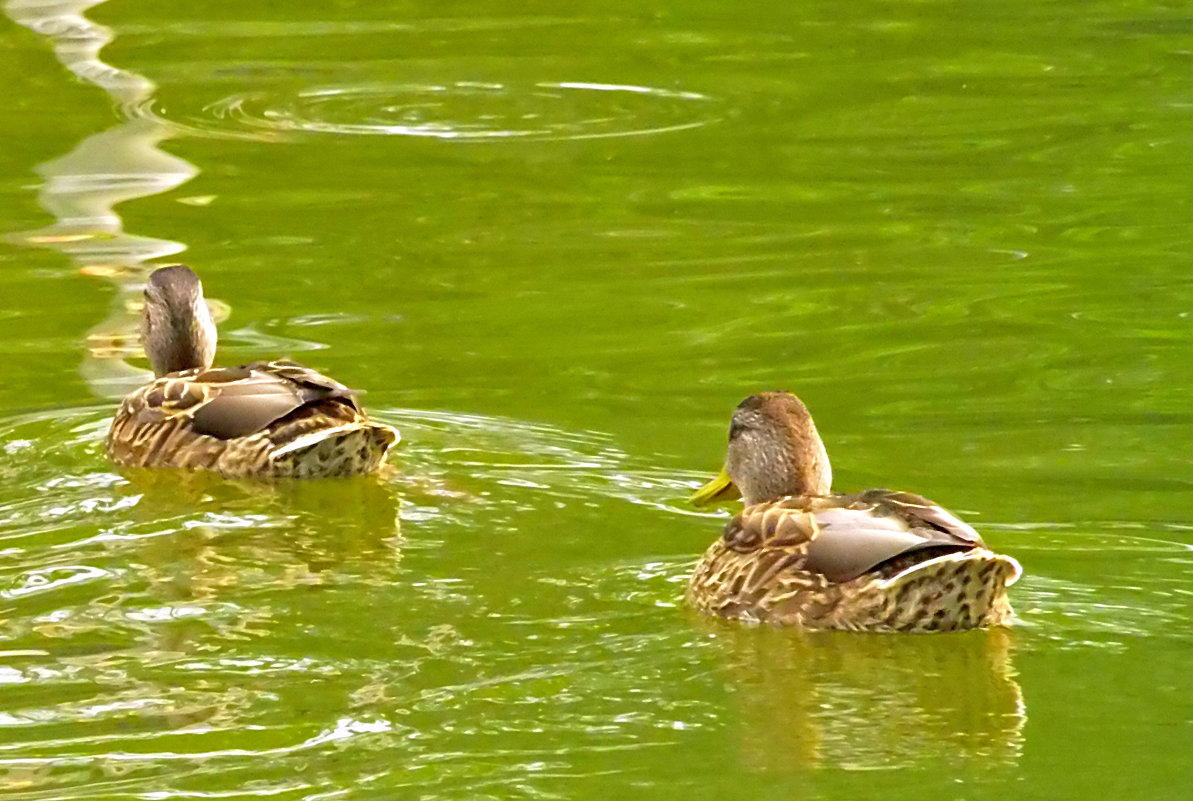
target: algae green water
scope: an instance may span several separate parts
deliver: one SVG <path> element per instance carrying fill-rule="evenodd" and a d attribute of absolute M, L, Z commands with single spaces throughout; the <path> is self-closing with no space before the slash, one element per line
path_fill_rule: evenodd
<path fill-rule="evenodd" d="M 1004 2 L 557 5 L 498 3 L 8 0 L 0 33 L 7 131 L 0 163 L 0 785 L 7 799 L 220 798 L 1166 799 L 1187 797 L 1193 782 L 1193 488 L 1190 463 L 1193 18 L 1181 4 Z M 885 485 L 923 492 L 960 513 L 1027 570 L 1013 596 L 1022 622 L 1011 630 L 936 636 L 813 635 L 710 623 L 682 608 L 685 575 L 724 519 L 689 509 L 684 496 L 718 466 L 732 405 L 768 387 L 796 390 L 816 414 L 841 490 Z M 290 355 L 364 390 L 367 406 L 404 432 L 395 475 L 380 479 L 272 486 L 113 470 L 101 450 L 116 398 L 144 376 L 131 333 L 139 282 L 151 263 L 190 262 L 219 306 L 224 361 Z"/>

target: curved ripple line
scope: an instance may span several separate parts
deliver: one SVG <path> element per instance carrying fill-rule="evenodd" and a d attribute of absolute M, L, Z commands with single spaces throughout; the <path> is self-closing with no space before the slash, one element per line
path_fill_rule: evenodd
<path fill-rule="evenodd" d="M 334 727 L 293 745 L 258 750 L 238 748 L 222 749 L 200 752 L 184 752 L 164 751 L 136 753 L 121 751 L 80 755 L 62 755 L 47 757 L 0 757 L 0 765 L 31 765 L 52 764 L 56 766 L 75 765 L 85 765 L 102 761 L 132 762 L 189 760 L 248 756 L 253 757 L 286 755 L 349 739 L 358 735 L 389 732 L 394 728 L 388 720 L 360 721 L 346 717 L 338 719 Z M 203 728 L 191 728 L 179 734 L 192 735 L 205 732 Z"/>
<path fill-rule="evenodd" d="M 130 117 L 146 117 L 196 135 L 248 139 L 271 140 L 302 133 L 366 136 L 404 136 L 466 142 L 527 141 L 566 141 L 651 135 L 694 129 L 719 121 L 720 117 L 693 113 L 693 103 L 708 104 L 714 98 L 699 92 L 640 85 L 577 81 L 538 82 L 522 86 L 482 81 L 460 80 L 442 83 L 369 83 L 308 87 L 283 96 L 255 90 L 231 94 L 203 105 L 195 117 L 168 118 L 151 98 L 128 104 L 124 110 Z"/>
<path fill-rule="evenodd" d="M 113 573 L 102 568 L 86 565 L 68 565 L 29 571 L 23 574 L 17 585 L 8 589 L 0 590 L 0 598 L 12 599 L 41 594 L 102 579 L 113 577 Z"/>
<path fill-rule="evenodd" d="M 282 131 L 242 131 L 218 129 L 203 125 L 183 122 L 164 115 L 155 106 L 156 102 L 155 98 L 147 98 L 142 100 L 120 104 L 120 112 L 131 120 L 146 120 L 162 126 L 178 134 L 184 134 L 199 138 L 224 139 L 242 141 L 260 141 L 273 142 L 283 140 Z"/>
<path fill-rule="evenodd" d="M 675 91 L 652 87 L 636 85 L 595 83 L 585 82 L 561 82 L 557 83 L 539 82 L 536 86 L 547 88 L 554 88 L 626 92 L 666 97 L 699 100 L 708 100 L 708 96 L 700 93 L 684 91 Z"/>

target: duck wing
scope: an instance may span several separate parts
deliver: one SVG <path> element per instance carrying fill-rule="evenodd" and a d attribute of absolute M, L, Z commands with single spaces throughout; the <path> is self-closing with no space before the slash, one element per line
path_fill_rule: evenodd
<path fill-rule="evenodd" d="M 269 425 L 306 405 L 332 401 L 358 410 L 352 391 L 318 372 L 289 361 L 254 363 L 238 367 L 187 371 L 159 379 L 143 396 L 147 411 L 156 411 L 167 417 L 186 416 L 196 433 L 227 440 L 248 436 L 266 429 Z"/>
<path fill-rule="evenodd" d="M 822 575 L 835 584 L 848 582 L 897 557 L 928 549 L 934 554 L 965 551 L 985 546 L 976 531 L 947 511 L 921 496 L 883 490 L 871 490 L 851 495 L 798 496 L 748 507 L 730 521 L 724 533 L 726 546 L 740 552 L 765 549 L 785 550 L 792 558 L 783 561 L 787 567 Z"/>

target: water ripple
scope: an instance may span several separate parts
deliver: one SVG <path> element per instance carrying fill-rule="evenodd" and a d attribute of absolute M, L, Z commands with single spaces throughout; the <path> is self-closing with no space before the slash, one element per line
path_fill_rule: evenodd
<path fill-rule="evenodd" d="M 543 81 L 524 84 L 462 80 L 439 83 L 385 83 L 338 84 L 303 88 L 289 92 L 283 89 L 238 92 L 208 103 L 196 114 L 169 115 L 154 99 L 127 107 L 131 116 L 150 117 L 197 134 L 270 139 L 290 134 L 326 134 L 356 136 L 402 136 L 466 142 L 529 141 L 562 141 L 659 134 L 702 127 L 719 119 L 711 96 L 697 92 L 649 86 L 579 81 Z"/>
<path fill-rule="evenodd" d="M 0 599 L 15 599 L 30 595 L 47 593 L 68 587 L 75 586 L 113 577 L 112 573 L 101 568 L 84 565 L 71 565 L 31 570 L 7 580 L 7 587 L 0 590 Z"/>

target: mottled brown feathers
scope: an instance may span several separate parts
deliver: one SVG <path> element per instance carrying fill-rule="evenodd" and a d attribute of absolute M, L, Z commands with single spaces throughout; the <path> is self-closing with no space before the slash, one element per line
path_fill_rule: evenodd
<path fill-rule="evenodd" d="M 193 369 L 159 378 L 127 397 L 115 417 L 106 446 L 113 461 L 128 467 L 169 467 L 211 470 L 229 477 L 318 477 L 361 474 L 375 471 L 398 436 L 392 428 L 370 421 L 346 387 L 292 361 L 259 362 L 238 368 Z"/>
<path fill-rule="evenodd" d="M 920 496 L 873 490 L 853 495 L 802 496 L 749 506 L 729 521 L 721 538 L 709 548 L 690 579 L 687 596 L 690 604 L 707 613 L 733 618 L 812 628 L 906 631 L 950 630 L 1007 623 L 1011 614 L 1005 588 L 1019 576 L 1018 563 L 988 551 L 972 528 Z"/>

